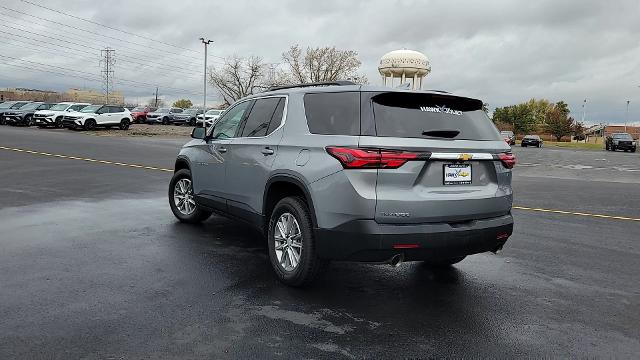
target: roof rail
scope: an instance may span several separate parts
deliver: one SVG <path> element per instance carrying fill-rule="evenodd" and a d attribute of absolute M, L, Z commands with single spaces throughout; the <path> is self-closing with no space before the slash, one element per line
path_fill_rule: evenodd
<path fill-rule="evenodd" d="M 305 83 L 292 85 L 282 86 L 271 87 L 266 91 L 271 91 L 287 89 L 296 88 L 310 87 L 323 86 L 339 86 L 358 85 L 351 81 L 341 80 L 336 81 L 329 81 L 323 82 Z"/>
<path fill-rule="evenodd" d="M 451 94 L 450 92 L 442 90 L 430 89 L 426 89 L 428 90 L 422 90 L 428 92 L 433 92 L 447 94 Z"/>

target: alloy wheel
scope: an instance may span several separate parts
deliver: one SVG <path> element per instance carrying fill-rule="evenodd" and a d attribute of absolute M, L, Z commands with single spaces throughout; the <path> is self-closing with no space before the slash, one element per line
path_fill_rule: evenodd
<path fill-rule="evenodd" d="M 298 266 L 301 260 L 302 250 L 302 236 L 300 228 L 295 216 L 290 213 L 286 212 L 279 217 L 274 230 L 274 247 L 277 260 L 281 267 L 286 271 L 294 271 Z"/>
<path fill-rule="evenodd" d="M 190 215 L 196 210 L 196 206 L 193 194 L 193 189 L 191 180 L 186 178 L 182 178 L 175 183 L 174 190 L 174 203 L 179 212 L 185 215 Z"/>

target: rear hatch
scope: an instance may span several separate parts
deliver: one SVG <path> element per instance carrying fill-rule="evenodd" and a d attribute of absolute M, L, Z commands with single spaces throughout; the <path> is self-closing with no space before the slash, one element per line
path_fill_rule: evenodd
<path fill-rule="evenodd" d="M 511 168 L 515 159 L 494 125 L 482 109 L 482 101 L 443 94 L 400 92 L 368 93 L 363 91 L 361 118 L 363 134 L 359 141 L 359 148 L 380 149 L 382 156 L 398 157 L 407 161 L 379 168 L 376 187 L 376 211 L 375 220 L 380 223 L 407 224 L 438 222 L 463 222 L 507 214 L 511 208 Z"/>

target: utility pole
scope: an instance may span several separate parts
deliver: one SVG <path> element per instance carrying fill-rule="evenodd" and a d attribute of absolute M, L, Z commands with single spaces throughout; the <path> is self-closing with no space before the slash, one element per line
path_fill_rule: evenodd
<path fill-rule="evenodd" d="M 624 128 L 625 130 L 625 134 L 627 131 L 627 126 L 628 120 L 629 108 L 630 100 L 627 100 L 626 103 L 626 107 L 625 122 Z"/>
<path fill-rule="evenodd" d="M 107 105 L 109 102 L 109 97 L 110 91 L 113 91 L 113 82 L 115 59 L 115 50 L 107 47 L 101 51 L 101 59 L 100 61 L 102 70 L 101 70 L 103 86 L 103 91 L 104 89 Z"/>
<path fill-rule="evenodd" d="M 203 100 L 203 126 L 205 129 L 205 133 L 207 132 L 206 125 L 206 118 L 205 114 L 207 110 L 206 108 L 207 92 L 207 53 L 208 45 L 213 41 L 208 39 L 206 41 L 205 38 L 200 38 L 201 41 L 204 45 L 204 68 L 203 87 L 203 91 L 204 95 Z"/>
<path fill-rule="evenodd" d="M 156 87 L 155 96 L 155 98 L 154 107 L 156 107 L 157 109 L 158 105 L 158 87 Z"/>

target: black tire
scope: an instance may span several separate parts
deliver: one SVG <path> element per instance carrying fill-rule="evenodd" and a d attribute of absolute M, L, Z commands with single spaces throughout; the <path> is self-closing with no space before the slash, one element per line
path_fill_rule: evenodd
<path fill-rule="evenodd" d="M 526 145 L 522 144 L 521 143 L 521 147 L 526 147 Z"/>
<path fill-rule="evenodd" d="M 170 182 L 170 185 L 168 191 L 168 196 L 171 209 L 175 217 L 181 222 L 195 224 L 200 223 L 210 217 L 212 213 L 202 209 L 196 205 L 192 213 L 188 214 L 183 213 L 182 211 L 178 209 L 174 196 L 175 188 L 179 180 L 184 179 L 188 179 L 192 183 L 191 173 L 189 169 L 182 169 L 176 172 L 175 172 Z M 190 192 L 193 192 L 192 187 Z"/>
<path fill-rule="evenodd" d="M 197 119 L 193 118 L 191 119 L 190 119 L 188 124 L 190 125 L 188 126 L 195 126 L 196 122 L 196 120 Z"/>
<path fill-rule="evenodd" d="M 27 115 L 26 117 L 25 115 L 25 126 L 30 127 L 33 125 L 33 120 L 31 115 Z"/>
<path fill-rule="evenodd" d="M 169 123 L 168 117 L 167 119 L 166 117 L 162 119 L 162 124 L 164 125 L 168 125 Z"/>
<path fill-rule="evenodd" d="M 130 126 L 130 122 L 129 119 L 122 119 L 119 125 L 119 129 L 122 130 L 128 130 Z"/>
<path fill-rule="evenodd" d="M 92 119 L 89 119 L 85 121 L 84 126 L 83 125 L 84 130 L 94 130 L 96 127 L 96 121 Z"/>
<path fill-rule="evenodd" d="M 328 262 L 319 258 L 317 254 L 312 222 L 310 212 L 306 203 L 302 197 L 286 197 L 278 202 L 271 213 L 268 230 L 268 245 L 270 261 L 278 279 L 286 285 L 297 287 L 304 286 L 310 284 L 326 266 Z M 302 244 L 300 258 L 296 267 L 291 270 L 285 270 L 278 260 L 275 248 L 275 234 L 277 223 L 280 217 L 283 213 L 288 213 L 292 215 L 298 224 L 301 236 L 300 240 Z"/>
<path fill-rule="evenodd" d="M 460 262 L 466 258 L 466 256 L 459 256 L 461 257 L 457 257 L 445 259 L 439 259 L 427 260 L 423 261 L 424 265 L 435 268 L 448 267 L 452 265 Z"/>
<path fill-rule="evenodd" d="M 62 117 L 59 117 L 55 119 L 55 123 L 54 127 L 59 129 L 63 128 Z"/>
<path fill-rule="evenodd" d="M 631 151 L 633 153 L 637 152 L 636 151 L 636 148 L 632 148 Z"/>

